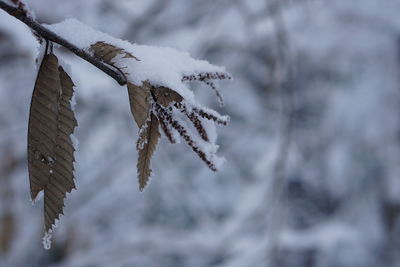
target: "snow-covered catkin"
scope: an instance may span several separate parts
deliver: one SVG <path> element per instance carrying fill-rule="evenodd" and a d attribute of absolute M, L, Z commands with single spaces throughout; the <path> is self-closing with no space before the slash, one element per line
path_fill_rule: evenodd
<path fill-rule="evenodd" d="M 165 117 L 162 112 L 158 112 L 156 109 L 156 111 L 160 124 L 161 128 L 163 131 L 165 135 L 172 145 L 176 143 L 176 141 L 173 136 L 168 126 L 168 122 L 166 121 Z"/>
<path fill-rule="evenodd" d="M 222 116 L 216 112 L 215 111 L 213 112 L 209 110 L 206 110 L 202 108 L 198 107 L 191 107 L 191 110 L 199 115 L 200 117 L 213 121 L 218 124 L 226 126 L 228 124 L 229 120 L 229 116 Z M 183 110 L 188 109 L 181 103 L 175 103 L 174 106 L 180 110 Z"/>
<path fill-rule="evenodd" d="M 197 114 L 193 112 L 188 112 L 188 111 L 185 105 L 180 103 L 175 103 L 175 107 L 177 108 L 187 116 L 193 124 L 199 134 L 203 140 L 208 142 L 209 140 L 208 135 Z"/>
<path fill-rule="evenodd" d="M 195 113 L 191 112 L 192 113 L 186 113 L 187 116 L 191 121 L 196 129 L 203 140 L 208 142 L 209 140 L 207 133 L 200 120 Z"/>
<path fill-rule="evenodd" d="M 216 95 L 217 96 L 220 107 L 223 107 L 224 105 L 224 99 L 222 95 L 219 91 L 216 85 L 212 82 L 208 80 L 204 80 L 203 82 L 209 86 L 214 92 Z"/>
<path fill-rule="evenodd" d="M 229 74 L 221 72 L 203 72 L 201 73 L 188 75 L 184 75 L 182 78 L 182 81 L 192 81 L 196 80 L 200 81 L 211 80 L 224 80 L 228 79 L 229 80 L 233 78 L 229 75 Z"/>
<path fill-rule="evenodd" d="M 171 126 L 177 131 L 192 149 L 207 165 L 211 170 L 216 171 L 218 171 L 217 170 L 214 164 L 208 159 L 207 158 L 206 154 L 200 149 L 196 143 L 190 136 L 185 128 L 177 121 L 173 119 L 171 114 L 165 109 L 160 106 L 160 105 L 156 104 L 156 107 L 157 113 L 162 113 L 163 115 Z"/>
<path fill-rule="evenodd" d="M 224 102 L 223 98 L 214 82 L 210 81 L 213 80 L 224 80 L 228 79 L 229 80 L 233 78 L 227 73 L 219 72 L 203 72 L 201 73 L 188 75 L 184 75 L 182 78 L 182 82 L 187 81 L 198 81 L 203 82 L 209 86 L 214 92 L 216 95 L 218 99 L 219 104 L 221 107 L 224 106 Z"/>

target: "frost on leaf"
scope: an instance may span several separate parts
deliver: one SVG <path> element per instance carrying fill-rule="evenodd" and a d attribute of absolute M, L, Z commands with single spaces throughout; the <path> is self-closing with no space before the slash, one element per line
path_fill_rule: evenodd
<path fill-rule="evenodd" d="M 44 217 L 46 237 L 49 240 L 56 222 L 63 213 L 64 201 L 67 192 L 71 192 L 75 187 L 73 170 L 74 156 L 74 148 L 70 137 L 78 123 L 71 108 L 70 102 L 73 95 L 73 88 L 74 84 L 69 76 L 59 64 L 57 57 L 51 53 L 44 56 L 37 77 L 33 92 L 29 116 L 28 135 L 28 159 L 29 175 L 31 194 L 32 199 L 35 200 L 40 191 L 44 190 Z"/>
<path fill-rule="evenodd" d="M 141 129 L 137 143 L 138 157 L 137 167 L 138 173 L 139 184 L 140 190 L 143 190 L 147 183 L 151 175 L 151 171 L 150 166 L 151 158 L 155 150 L 160 136 L 159 129 L 159 123 L 157 117 L 151 114 L 148 120 L 145 121 L 146 125 Z"/>

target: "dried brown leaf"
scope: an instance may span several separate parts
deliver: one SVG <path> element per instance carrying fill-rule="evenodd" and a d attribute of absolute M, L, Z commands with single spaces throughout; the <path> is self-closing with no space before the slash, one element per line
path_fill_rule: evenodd
<path fill-rule="evenodd" d="M 152 87 L 151 90 L 156 102 L 161 105 L 165 107 L 169 106 L 172 103 L 180 103 L 183 99 L 183 98 L 180 94 L 175 91 L 163 86 L 159 86 L 161 87 Z"/>
<path fill-rule="evenodd" d="M 77 125 L 76 119 L 70 104 L 73 93 L 73 89 L 74 85 L 71 79 L 61 66 L 59 66 L 57 57 L 53 54 L 49 54 L 44 56 L 36 81 L 30 111 L 28 131 L 28 159 L 29 173 L 31 188 L 31 196 L 34 200 L 40 191 L 44 190 L 44 206 L 45 228 L 47 232 L 51 229 L 59 215 L 63 214 L 64 200 L 66 193 L 75 188 L 73 171 L 74 153 L 74 149 L 72 141 L 70 137 Z"/>
<path fill-rule="evenodd" d="M 55 158 L 54 150 L 57 140 L 57 128 L 58 111 L 59 107 L 58 102 L 61 89 L 58 66 L 58 61 L 56 56 L 52 54 L 44 55 L 44 57 L 40 67 L 33 92 L 30 110 L 28 129 L 28 161 L 31 196 L 33 200 L 36 199 L 37 195 L 40 191 L 44 190 L 49 180 L 53 163 Z"/>
<path fill-rule="evenodd" d="M 57 117 L 57 134 L 56 145 L 54 148 L 54 155 L 55 159 L 52 167 L 52 171 L 49 182 L 46 187 L 44 200 L 45 208 L 45 222 L 46 230 L 50 229 L 54 222 L 54 220 L 59 218 L 59 214 L 63 214 L 64 199 L 66 195 L 66 192 L 71 192 L 75 187 L 73 170 L 74 172 L 74 149 L 72 141 L 70 137 L 77 125 L 77 122 L 73 111 L 70 102 L 74 92 L 73 89 L 74 85 L 71 79 L 61 66 L 59 68 L 59 73 L 61 89 L 61 93 L 59 99 L 59 109 Z M 57 215 L 54 217 L 54 211 Z"/>
<path fill-rule="evenodd" d="M 151 96 L 150 89 L 151 85 L 147 82 L 143 82 L 142 86 L 137 86 L 133 84 L 128 82 L 127 85 L 130 104 L 131 112 L 139 128 L 142 128 L 146 121 L 149 117 L 150 111 L 150 100 Z"/>
<path fill-rule="evenodd" d="M 156 146 L 160 137 L 159 128 L 159 122 L 157 118 L 154 114 L 150 114 L 150 119 L 146 121 L 146 125 L 142 129 L 140 133 L 137 145 L 138 153 L 138 159 L 137 166 L 139 183 L 139 187 L 142 192 L 147 183 L 151 174 L 150 164 L 151 162 L 151 158 L 156 148 Z"/>
<path fill-rule="evenodd" d="M 123 58 L 131 58 L 136 60 L 139 61 L 139 59 L 134 56 L 130 53 L 121 48 L 115 46 L 102 41 L 100 41 L 93 44 L 89 47 L 93 52 L 95 57 L 99 58 L 100 59 L 106 63 L 115 67 L 114 64 L 113 59 L 118 55 L 123 55 Z"/>

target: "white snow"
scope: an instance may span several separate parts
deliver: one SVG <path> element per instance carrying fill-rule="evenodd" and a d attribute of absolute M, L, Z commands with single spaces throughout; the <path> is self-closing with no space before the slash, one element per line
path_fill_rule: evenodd
<path fill-rule="evenodd" d="M 139 130 L 138 137 L 142 136 L 143 132 L 146 131 L 150 123 L 151 119 L 151 117 L 149 116 L 146 121 L 143 125 Z M 137 148 L 138 150 L 142 150 L 145 144 L 146 146 L 147 142 L 147 138 L 140 138 L 138 139 Z"/>
<path fill-rule="evenodd" d="M 42 240 L 43 241 L 43 245 L 44 249 L 49 250 L 51 247 L 51 243 L 52 233 L 50 229 L 47 233 L 46 231 L 45 233 Z"/>
<path fill-rule="evenodd" d="M 226 73 L 225 68 L 213 65 L 206 61 L 193 59 L 187 52 L 179 51 L 173 48 L 160 47 L 134 44 L 127 41 L 115 38 L 105 33 L 100 32 L 81 22 L 75 19 L 68 19 L 57 24 L 49 25 L 44 26 L 53 31 L 78 47 L 88 52 L 92 52 L 89 49 L 92 44 L 102 41 L 123 49 L 138 58 L 140 61 L 131 58 L 115 57 L 114 62 L 117 67 L 124 69 L 128 73 L 127 80 L 137 85 L 141 85 L 143 81 L 149 80 L 151 84 L 158 86 L 166 86 L 176 91 L 180 94 L 188 101 L 194 101 L 193 94 L 188 88 L 186 84 L 182 82 L 182 77 L 186 75 L 194 75 L 207 72 L 219 72 Z"/>
<path fill-rule="evenodd" d="M 17 6 L 13 1 L 9 0 L 5 0 L 2 2 L 6 2 L 4 3 L 11 5 L 15 7 L 17 7 Z"/>
<path fill-rule="evenodd" d="M 400 155 L 398 133 L 391 127 L 399 129 L 399 84 L 398 41 L 400 0 L 284 1 L 275 14 L 267 15 L 271 11 L 258 8 L 264 0 L 251 1 L 207 1 L 193 9 L 193 1 L 171 0 L 159 14 L 148 8 L 168 1 L 130 1 L 76 0 L 57 2 L 57 9 L 51 0 L 28 1 L 41 17 L 53 22 L 65 17 L 74 16 L 98 29 L 143 43 L 178 47 L 195 55 L 206 55 L 210 60 L 227 66 L 235 74 L 236 82 L 228 85 L 231 93 L 226 94 L 227 112 L 233 117 L 229 127 L 217 127 L 219 141 L 228 161 L 218 174 L 210 172 L 186 145 L 163 145 L 157 148 L 152 164 L 155 176 L 145 194 L 140 194 L 137 187 L 135 139 L 126 88 L 121 88 L 111 79 L 72 53 L 58 53 L 72 66 L 77 95 L 82 106 L 78 111 L 80 146 L 77 173 L 78 190 L 66 198 L 68 206 L 62 219 L 63 227 L 57 228 L 57 246 L 68 247 L 68 253 L 52 266 L 165 266 L 210 266 L 227 267 L 270 266 L 269 259 L 276 259 L 275 265 L 303 267 L 342 266 L 360 267 L 371 266 L 399 267 L 399 258 L 389 264 L 386 255 L 391 254 L 390 239 L 397 235 L 388 233 L 379 204 L 400 202 Z M 37 43 L 28 28 L 4 12 L 0 12 L 0 29 L 7 37 L 1 43 L 1 61 L 4 66 L 0 72 L 0 165 L 15 157 L 19 162 L 26 157 L 26 133 L 30 99 L 35 76 L 32 65 Z M 42 236 L 43 216 L 42 201 L 34 208 L 28 202 L 27 163 L 16 165 L 15 170 L 5 175 L 0 190 L 13 197 L 0 200 L 0 217 L 10 211 L 15 219 L 15 232 L 10 249 L 0 256 L 0 266 L 40 266 L 44 262 L 49 262 L 56 251 L 44 252 L 38 236 Z M 296 113 L 283 181 L 302 185 L 305 194 L 286 190 L 280 199 L 273 187 L 278 154 L 282 148 L 282 122 L 288 117 L 283 105 L 289 95 L 269 87 L 273 77 L 270 62 L 280 62 L 279 22 L 284 26 L 295 74 L 293 100 Z M 208 89 L 194 93 L 204 103 L 216 105 Z M 267 253 L 276 243 L 276 254 Z"/>
<path fill-rule="evenodd" d="M 202 107 L 195 102 L 193 93 L 188 87 L 187 83 L 182 80 L 183 76 L 191 76 L 195 77 L 207 74 L 220 73 L 230 77 L 223 67 L 215 66 L 203 60 L 195 60 L 186 52 L 182 52 L 172 48 L 167 48 L 134 44 L 113 37 L 105 33 L 97 31 L 75 19 L 68 19 L 60 23 L 45 26 L 72 43 L 81 49 L 91 53 L 90 46 L 98 42 L 104 42 L 123 49 L 137 58 L 126 58 L 121 54 L 112 59 L 115 66 L 123 70 L 129 82 L 139 85 L 144 81 L 149 81 L 152 85 L 159 86 L 164 86 L 173 89 L 183 96 L 188 109 L 196 107 L 211 113 L 216 117 L 226 121 L 228 117 L 220 115 L 215 111 Z M 200 138 L 195 129 L 191 126 L 187 127 L 188 133 L 200 149 L 205 153 L 207 158 L 218 168 L 224 161 L 215 155 L 217 151 L 215 123 L 201 119 L 206 128 L 206 132 L 210 135 L 210 142 L 206 142 Z M 143 146 L 144 142 L 139 142 L 137 145 L 140 150 Z M 218 75 L 210 75 L 210 79 L 218 79 Z M 145 129 L 143 128 L 139 130 L 139 135 Z M 180 116 L 175 113 L 175 120 Z M 185 125 L 184 121 L 180 121 L 181 125 Z"/>
<path fill-rule="evenodd" d="M 51 247 L 51 241 L 53 234 L 54 230 L 58 227 L 59 220 L 57 218 L 54 223 L 50 229 L 44 233 L 44 235 L 42 239 L 42 242 L 44 249 L 49 250 Z"/>

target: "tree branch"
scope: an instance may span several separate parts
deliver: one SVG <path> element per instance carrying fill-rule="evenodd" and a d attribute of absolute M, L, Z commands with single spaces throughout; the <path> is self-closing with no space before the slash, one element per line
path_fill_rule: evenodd
<path fill-rule="evenodd" d="M 17 7 L 15 7 L 0 0 L 0 8 L 2 9 L 10 15 L 16 18 L 24 23 L 35 32 L 40 36 L 48 40 L 58 44 L 64 47 L 72 52 L 79 57 L 87 61 L 111 77 L 115 80 L 121 85 L 125 85 L 127 81 L 125 76 L 118 70 L 108 65 L 96 58 L 92 56 L 88 53 L 72 44 L 68 41 L 43 26 L 32 18 L 27 16 L 25 12 Z"/>

